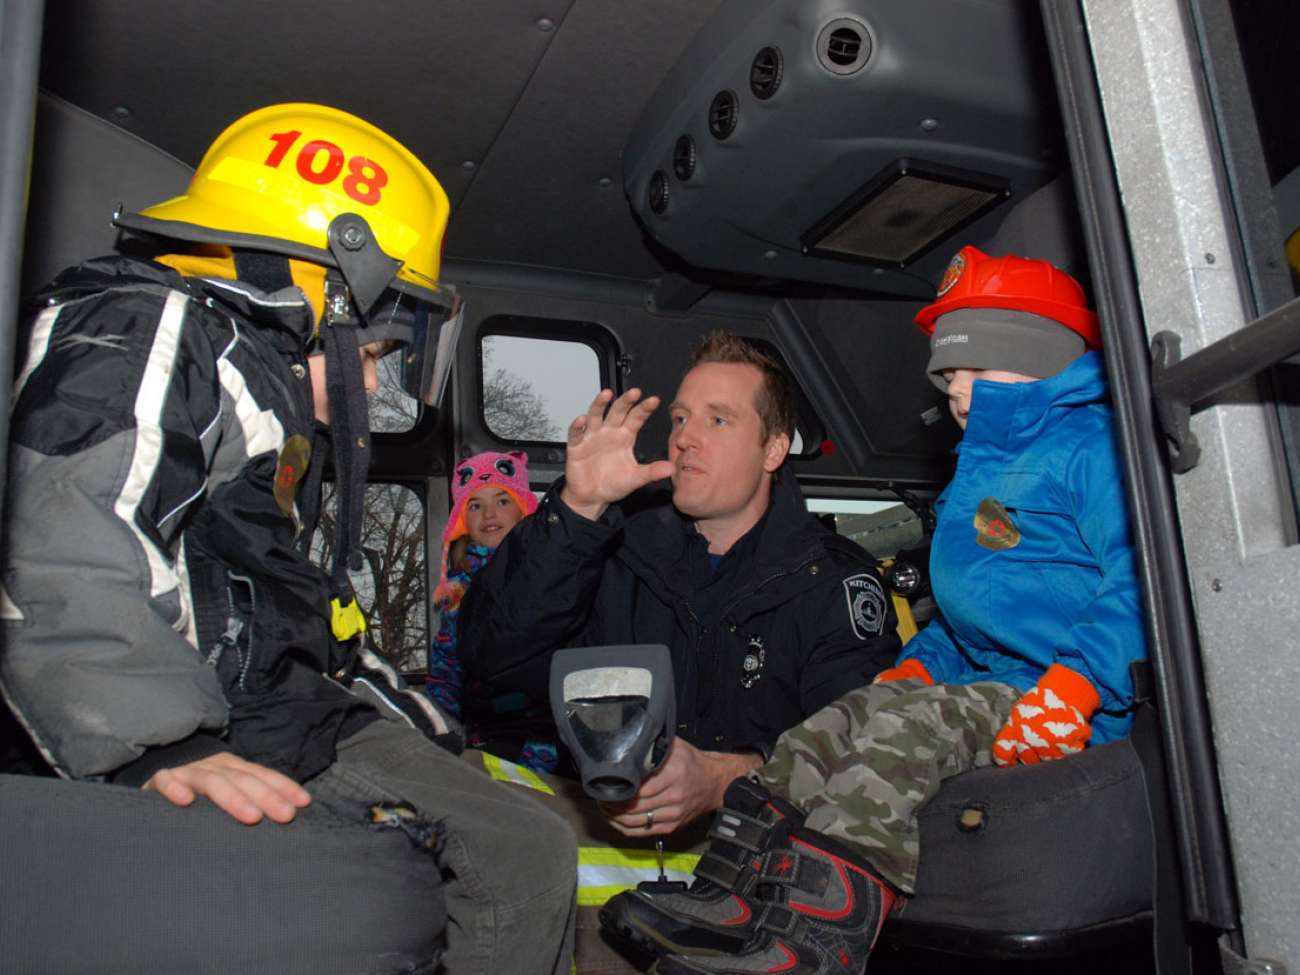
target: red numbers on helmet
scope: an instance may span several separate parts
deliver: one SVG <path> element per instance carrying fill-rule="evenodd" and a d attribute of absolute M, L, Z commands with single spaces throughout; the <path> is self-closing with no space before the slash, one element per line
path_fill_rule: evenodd
<path fill-rule="evenodd" d="M 338 176 L 344 166 L 344 154 L 341 148 L 331 142 L 320 140 L 315 140 L 306 144 L 297 156 L 297 170 L 302 179 L 317 185 L 323 185 L 333 182 Z M 325 153 L 325 163 L 319 171 L 314 168 L 321 153 Z"/>
<path fill-rule="evenodd" d="M 357 201 L 369 205 L 373 205 L 379 202 L 381 188 L 386 185 L 388 178 L 386 171 L 377 163 L 372 160 L 359 156 L 353 156 L 348 161 L 349 175 L 343 179 L 342 188 L 347 195 Z"/>
<path fill-rule="evenodd" d="M 265 165 L 273 168 L 277 168 L 293 144 L 303 134 L 298 130 L 274 134 L 270 137 L 275 146 L 265 161 Z"/>
<path fill-rule="evenodd" d="M 296 158 L 296 171 L 301 178 L 315 185 L 327 185 L 338 179 L 345 165 L 345 153 L 338 145 L 330 141 L 316 139 L 304 144 Z M 341 188 L 346 195 L 357 202 L 366 205 L 376 205 L 380 200 L 381 190 L 388 182 L 388 173 L 379 163 L 358 154 L 346 159 L 348 173 L 342 180 Z M 273 147 L 263 163 L 269 167 L 278 168 L 291 149 L 303 135 L 299 129 L 273 134 L 269 137 Z"/>

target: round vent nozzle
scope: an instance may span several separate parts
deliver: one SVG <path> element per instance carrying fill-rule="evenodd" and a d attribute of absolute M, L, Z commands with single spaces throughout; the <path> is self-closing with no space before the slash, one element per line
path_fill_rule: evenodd
<path fill-rule="evenodd" d="M 655 214 L 661 215 L 666 211 L 669 201 L 669 190 L 667 174 L 660 170 L 656 170 L 650 180 L 648 190 L 648 205 Z"/>
<path fill-rule="evenodd" d="M 752 92 L 758 99 L 763 100 L 771 98 L 779 88 L 783 79 L 783 55 L 778 48 L 769 46 L 761 49 L 752 62 L 750 72 L 750 84 Z"/>
<path fill-rule="evenodd" d="M 823 68 L 836 75 L 847 76 L 859 71 L 870 58 L 872 47 L 871 38 L 864 24 L 854 18 L 838 18 L 825 25 L 818 36 L 817 45 L 817 57 Z"/>
<path fill-rule="evenodd" d="M 695 170 L 696 162 L 696 148 L 693 138 L 688 135 L 682 135 L 677 140 L 674 147 L 672 162 L 673 172 L 680 182 L 687 182 L 692 176 Z"/>
<path fill-rule="evenodd" d="M 734 132 L 738 122 L 739 109 L 737 96 L 731 90 L 722 90 L 717 93 L 713 99 L 709 110 L 708 125 L 710 133 L 718 140 L 725 140 Z"/>

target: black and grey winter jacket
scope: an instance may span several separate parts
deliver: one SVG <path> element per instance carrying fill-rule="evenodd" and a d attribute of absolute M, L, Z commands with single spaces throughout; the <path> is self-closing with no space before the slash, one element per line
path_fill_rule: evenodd
<path fill-rule="evenodd" d="M 329 676 L 349 669 L 349 650 L 330 633 L 328 579 L 302 554 L 297 493 L 315 427 L 310 381 L 303 350 L 314 316 L 297 288 L 268 295 L 239 282 L 184 277 L 158 264 L 113 256 L 66 271 L 41 296 L 27 335 L 27 360 L 17 378 L 12 419 L 6 536 L 0 606 L 4 621 L 0 676 L 6 700 L 44 755 L 61 774 L 142 783 L 156 770 L 227 750 L 303 781 L 332 764 L 336 742 L 380 716 L 375 709 Z"/>
<path fill-rule="evenodd" d="M 674 666 L 678 734 L 698 747 L 714 751 L 769 750 L 780 733 L 892 664 L 899 650 L 895 615 L 867 551 L 825 529 L 809 514 L 792 473 L 779 471 L 752 559 L 742 566 L 713 626 L 705 624 L 692 609 L 688 548 L 694 527 L 669 504 L 626 517 L 614 506 L 598 521 L 587 520 L 569 510 L 554 487 L 536 514 L 515 527 L 474 581 L 461 608 L 462 659 L 468 671 L 465 723 L 489 741 L 515 733 L 554 736 L 546 703 L 550 657 L 556 649 L 573 646 L 661 643 L 670 647 Z M 510 727 L 513 718 L 500 716 L 501 701 L 519 700 L 531 728 Z"/>

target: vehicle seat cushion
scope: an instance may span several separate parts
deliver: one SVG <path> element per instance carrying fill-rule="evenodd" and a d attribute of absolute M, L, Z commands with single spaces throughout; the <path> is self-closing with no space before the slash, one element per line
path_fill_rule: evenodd
<path fill-rule="evenodd" d="M 916 893 L 898 916 L 911 924 L 929 923 L 1004 932 L 1048 932 L 1075 929 L 1134 915 L 1151 907 L 1154 862 L 1150 819 L 1140 763 L 1129 741 L 1123 740 L 1088 749 L 1067 759 L 1030 766 L 978 769 L 947 780 L 934 799 L 920 811 L 921 854 Z"/>

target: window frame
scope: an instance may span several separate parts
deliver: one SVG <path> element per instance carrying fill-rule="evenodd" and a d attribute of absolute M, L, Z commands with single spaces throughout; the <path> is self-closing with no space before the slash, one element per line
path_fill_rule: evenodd
<path fill-rule="evenodd" d="M 474 343 L 475 369 L 474 391 L 476 420 L 483 433 L 497 443 L 511 449 L 563 450 L 565 444 L 564 431 L 573 418 L 564 419 L 559 440 L 535 440 L 503 437 L 489 426 L 485 413 L 485 390 L 487 375 L 484 366 L 483 344 L 486 339 L 497 336 L 523 338 L 540 341 L 569 342 L 587 346 L 595 355 L 599 372 L 597 390 L 611 388 L 616 396 L 622 393 L 622 360 L 615 337 L 609 329 L 597 322 L 507 313 L 494 313 L 481 320 L 475 331 Z"/>

